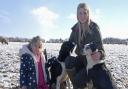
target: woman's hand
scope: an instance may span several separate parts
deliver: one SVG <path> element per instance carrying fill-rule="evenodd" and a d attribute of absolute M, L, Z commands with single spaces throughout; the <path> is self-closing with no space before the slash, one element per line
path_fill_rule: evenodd
<path fill-rule="evenodd" d="M 101 53 L 97 51 L 95 53 L 94 51 L 91 55 L 93 60 L 95 61 L 100 60 L 101 56 Z"/>
<path fill-rule="evenodd" d="M 22 88 L 20 89 L 27 89 L 27 87 L 26 86 L 22 86 Z"/>

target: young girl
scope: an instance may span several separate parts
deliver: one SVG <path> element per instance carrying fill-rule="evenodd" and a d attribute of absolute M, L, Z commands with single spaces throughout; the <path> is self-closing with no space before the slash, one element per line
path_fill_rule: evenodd
<path fill-rule="evenodd" d="M 20 69 L 20 85 L 21 89 L 48 89 L 48 87 L 46 83 L 47 81 L 46 77 L 47 77 L 46 73 L 45 72 L 45 58 L 43 52 L 42 54 L 43 48 L 43 44 L 41 38 L 39 36 L 35 36 L 37 37 L 34 37 L 28 45 L 24 45 L 20 50 L 20 58 L 21 62 Z"/>

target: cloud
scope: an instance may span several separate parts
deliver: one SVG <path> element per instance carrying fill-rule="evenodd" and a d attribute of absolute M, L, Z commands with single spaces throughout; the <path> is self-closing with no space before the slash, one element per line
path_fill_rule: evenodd
<path fill-rule="evenodd" d="M 59 16 L 59 14 L 58 14 L 46 7 L 42 7 L 44 6 L 41 7 L 32 9 L 32 11 L 31 12 L 34 17 L 40 25 L 40 30 L 39 28 L 40 32 L 39 30 L 40 33 L 38 34 L 44 36 L 42 37 L 46 39 L 53 38 L 55 35 L 55 33 L 57 37 L 58 33 L 57 35 L 56 32 L 59 28 L 60 31 L 59 26 L 57 23 Z"/>
<path fill-rule="evenodd" d="M 76 15 L 77 14 L 72 13 L 66 18 L 76 21 L 77 20 Z"/>
<path fill-rule="evenodd" d="M 101 30 L 103 37 L 103 38 L 110 37 L 120 38 L 125 39 L 123 38 L 128 38 L 128 34 L 127 36 L 128 33 L 127 28 L 128 30 L 128 26 L 126 24 L 122 24 L 114 23 L 108 22 L 110 23 L 106 23 L 106 25 L 102 26 L 101 25 Z"/>
<path fill-rule="evenodd" d="M 58 26 L 55 24 L 55 23 L 59 16 L 59 15 L 52 11 L 46 7 L 40 7 L 38 8 L 34 8 L 32 11 L 32 13 L 38 21 L 43 27 L 50 28 L 54 28 Z"/>
<path fill-rule="evenodd" d="M 96 9 L 95 12 L 96 17 L 94 18 L 100 18 L 101 14 L 101 10 L 100 9 Z"/>
<path fill-rule="evenodd" d="M 1 11 L 0 9 L 0 22 L 5 23 L 10 23 L 11 21 L 11 19 L 9 17 L 9 13 L 6 11 L 1 10 L 3 11 Z"/>
<path fill-rule="evenodd" d="M 94 11 L 93 13 L 90 9 L 90 16 L 92 20 L 99 22 L 100 21 L 102 17 L 102 13 L 101 9 L 98 8 L 94 10 Z"/>

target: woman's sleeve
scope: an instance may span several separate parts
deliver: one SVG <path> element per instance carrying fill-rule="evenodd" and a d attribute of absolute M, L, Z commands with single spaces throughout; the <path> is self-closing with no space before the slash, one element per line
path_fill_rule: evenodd
<path fill-rule="evenodd" d="M 75 34 L 73 30 L 72 31 L 70 35 L 69 41 L 74 42 L 75 42 Z"/>
<path fill-rule="evenodd" d="M 25 86 L 27 86 L 27 72 L 28 68 L 26 58 L 27 60 L 27 55 L 23 54 L 20 58 L 21 61 L 20 66 L 20 87 Z"/>
<path fill-rule="evenodd" d="M 94 31 L 94 38 L 93 36 L 94 40 L 94 43 L 95 41 L 98 46 L 98 50 L 101 54 L 101 60 L 105 58 L 105 53 L 104 49 L 101 35 L 100 30 L 98 26 L 98 25 L 95 24 Z"/>
<path fill-rule="evenodd" d="M 76 42 L 77 38 L 77 34 L 78 30 L 77 31 L 78 25 L 78 23 L 77 23 L 71 28 L 71 32 L 70 36 L 69 41 L 77 43 Z"/>

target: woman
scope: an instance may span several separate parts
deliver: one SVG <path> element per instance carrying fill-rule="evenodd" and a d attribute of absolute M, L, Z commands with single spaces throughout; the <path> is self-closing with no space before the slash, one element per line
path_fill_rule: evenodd
<path fill-rule="evenodd" d="M 91 42 L 95 42 L 98 46 L 98 51 L 92 53 L 92 56 L 91 56 L 94 61 L 96 60 L 100 60 L 103 61 L 105 57 L 105 54 L 102 42 L 101 36 L 98 25 L 90 19 L 89 9 L 85 3 L 80 3 L 77 8 L 77 18 L 78 22 L 72 27 L 72 31 L 69 40 L 70 41 L 74 42 L 77 46 L 75 51 L 77 55 L 77 57 L 74 57 L 70 56 L 66 58 L 65 63 L 66 69 L 74 88 L 72 89 L 84 89 L 84 88 L 89 80 L 92 80 L 93 84 L 96 89 L 116 89 L 114 85 L 112 84 L 114 84 L 112 79 L 110 73 L 106 67 L 104 62 L 100 62 L 91 69 L 89 70 L 88 75 L 87 77 L 87 73 L 86 68 L 87 64 L 86 57 L 81 54 L 81 51 L 83 47 L 83 45 L 87 44 Z"/>
<path fill-rule="evenodd" d="M 21 89 L 48 89 L 47 83 L 46 85 L 47 79 L 46 79 L 47 77 L 45 71 L 45 58 L 43 52 L 42 54 L 43 48 L 43 44 L 41 38 L 39 36 L 35 36 L 37 37 L 34 37 L 28 45 L 24 45 L 20 51 L 20 58 L 21 62 L 20 69 L 20 83 Z"/>

